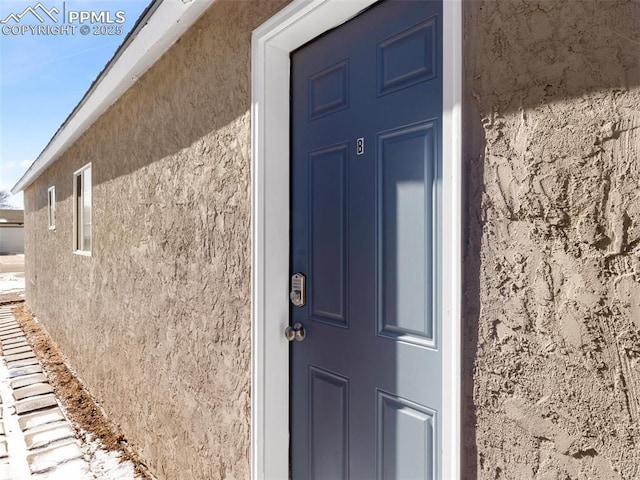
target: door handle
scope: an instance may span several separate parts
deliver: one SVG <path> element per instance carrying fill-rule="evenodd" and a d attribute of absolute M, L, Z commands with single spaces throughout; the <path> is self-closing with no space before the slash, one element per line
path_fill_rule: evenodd
<path fill-rule="evenodd" d="M 286 339 L 290 342 L 294 340 L 301 342 L 306 338 L 306 331 L 303 324 L 301 322 L 297 322 L 292 326 L 287 326 L 284 333 Z"/>

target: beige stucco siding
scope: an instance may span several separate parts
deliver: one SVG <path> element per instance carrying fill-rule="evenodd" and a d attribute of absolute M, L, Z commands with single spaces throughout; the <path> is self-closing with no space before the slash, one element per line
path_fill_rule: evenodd
<path fill-rule="evenodd" d="M 465 2 L 465 156 L 467 216 L 465 307 L 465 447 L 464 451 L 467 478 L 535 480 L 640 478 L 640 247 L 640 3 L 632 1 L 486 1 Z"/>
<path fill-rule="evenodd" d="M 640 479 L 640 188 L 640 3 L 632 0 L 589 1 L 565 0 L 477 0 L 464 3 L 464 96 L 463 149 L 465 214 L 463 336 L 463 478 L 535 480 Z M 27 300 L 99 400 L 161 479 L 247 478 L 249 474 L 250 420 L 250 32 L 288 0 L 258 1 L 218 0 L 198 23 L 55 164 L 25 191 Z M 90 161 L 93 166 L 93 256 L 87 257 L 72 254 L 72 173 Z M 47 230 L 47 188 L 57 186 L 56 231 Z"/>
<path fill-rule="evenodd" d="M 283 5 L 284 1 L 217 1 L 197 24 L 35 183 L 26 190 L 28 303 L 53 336 L 85 382 L 161 479 L 247 478 L 249 474 L 250 419 L 250 32 Z M 73 171 L 92 161 L 93 189 L 93 252 L 91 258 L 72 254 Z M 47 188 L 55 184 L 58 200 L 55 232 L 47 229 Z"/>

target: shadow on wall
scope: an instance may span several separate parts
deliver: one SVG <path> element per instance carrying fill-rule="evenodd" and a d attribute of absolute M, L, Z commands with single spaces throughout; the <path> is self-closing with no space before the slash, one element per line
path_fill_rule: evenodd
<path fill-rule="evenodd" d="M 640 209 L 636 195 L 640 153 L 640 113 L 640 2 L 630 0 L 608 1 L 545 0 L 517 2 L 487 0 L 464 2 L 464 159 L 466 175 L 463 390 L 463 470 L 466 478 L 539 478 L 563 472 L 569 478 L 639 478 L 638 455 L 624 440 L 606 440 L 605 434 L 640 440 L 640 433 L 633 426 L 640 410 L 640 391 L 609 394 L 607 385 L 619 382 L 589 363 L 593 355 L 608 372 L 622 372 L 623 383 L 640 386 L 640 375 L 633 372 L 633 363 L 595 350 L 595 343 L 602 341 L 615 352 L 617 338 L 592 338 L 586 318 L 602 318 L 603 305 L 615 311 L 617 299 L 610 292 L 615 281 L 604 274 L 616 261 L 623 276 L 640 237 Z M 553 402 L 570 398 L 577 403 L 563 407 L 571 412 L 553 423 L 546 416 L 565 409 Z M 632 313 L 623 311 L 614 328 L 633 331 Z M 593 291 L 593 298 L 572 298 L 573 291 Z M 616 419 L 623 430 L 612 432 L 606 425 Z M 589 409 L 596 405 L 601 414 L 595 420 Z M 585 285 L 580 287 L 570 284 L 577 275 Z M 609 399 L 598 405 L 598 394 Z M 578 405 L 579 397 L 591 406 Z"/>
<path fill-rule="evenodd" d="M 184 168 L 196 168 L 203 164 L 220 161 L 219 156 L 225 154 L 225 145 L 241 143 L 243 152 L 249 153 L 250 129 L 248 118 L 251 94 L 250 71 L 250 53 L 251 31 L 284 5 L 282 0 L 269 0 L 258 2 L 253 6 L 232 0 L 217 0 L 200 20 L 127 92 L 65 153 L 64 157 L 73 159 L 74 169 L 93 161 L 93 186 L 122 177 L 169 157 L 177 157 Z M 73 193 L 71 182 L 62 182 L 57 192 L 59 202 Z M 216 132 L 235 122 L 235 135 L 216 136 Z M 36 209 L 46 208 L 47 199 L 46 195 L 37 195 Z M 223 161 L 246 162 L 246 158 L 224 158 Z M 69 165 L 65 162 L 63 176 L 68 175 Z M 238 121 L 246 116 L 247 121 Z"/>
<path fill-rule="evenodd" d="M 494 112 L 502 115 L 515 111 L 527 110 L 541 106 L 583 97 L 587 94 L 605 91 L 623 95 L 628 89 L 638 86 L 640 79 L 640 57 L 637 52 L 640 45 L 640 4 L 637 0 L 581 1 L 540 0 L 533 2 L 512 2 L 476 1 L 465 3 L 465 46 L 467 85 L 480 106 L 483 117 Z"/>

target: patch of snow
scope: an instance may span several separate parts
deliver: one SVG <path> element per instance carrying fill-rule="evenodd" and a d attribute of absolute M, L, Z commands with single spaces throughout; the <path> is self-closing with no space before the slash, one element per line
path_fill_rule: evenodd
<path fill-rule="evenodd" d="M 73 439 L 72 441 L 56 445 L 46 449 L 32 450 L 29 458 L 31 469 L 35 472 L 31 478 L 36 478 L 44 480 L 51 480 L 63 478 L 82 480 L 94 479 L 88 475 L 89 467 L 88 463 L 83 458 L 77 440 Z"/>
<path fill-rule="evenodd" d="M 9 371 L 3 359 L 0 362 L 0 397 L 2 401 L 2 417 L 5 431 L 9 460 L 9 466 L 10 478 L 14 480 L 25 480 L 31 478 L 31 474 L 27 460 L 27 448 L 23 434 L 18 422 L 18 417 L 14 405 L 13 390 L 10 385 L 10 376 Z"/>
<path fill-rule="evenodd" d="M 0 275 L 0 294 L 12 293 L 16 293 L 23 292 L 25 288 L 25 280 L 24 276 L 20 277 L 13 273 L 9 273 Z"/>
<path fill-rule="evenodd" d="M 90 474 L 87 462 L 81 458 L 57 465 L 53 470 L 42 473 L 32 475 L 31 479 L 44 480 L 94 480 L 94 477 Z"/>
<path fill-rule="evenodd" d="M 89 458 L 90 470 L 97 480 L 135 480 L 140 478 L 135 474 L 133 462 L 127 461 L 121 462 L 121 452 L 107 451 L 99 440 L 93 440 L 91 434 L 85 432 L 81 432 L 81 436 L 83 440 L 81 449 L 85 452 L 85 458 Z"/>

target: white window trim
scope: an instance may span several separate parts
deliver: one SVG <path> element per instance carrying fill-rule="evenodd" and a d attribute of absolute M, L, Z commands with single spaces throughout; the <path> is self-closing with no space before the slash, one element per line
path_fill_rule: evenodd
<path fill-rule="evenodd" d="M 253 32 L 252 43 L 252 365 L 252 394 L 251 455 L 252 479 L 288 478 L 289 472 L 289 345 L 283 334 L 289 315 L 288 285 L 289 251 L 289 98 L 290 52 L 328 30 L 341 24 L 372 4 L 376 0 L 294 0 L 291 4 L 271 18 Z M 443 222 L 443 290 L 442 306 L 443 364 L 442 438 L 443 444 L 441 473 L 443 479 L 460 478 L 461 326 L 461 258 L 462 253 L 461 196 L 462 0 L 443 0 L 443 205 L 447 205 L 447 217 L 458 221 Z"/>
<path fill-rule="evenodd" d="M 47 191 L 48 209 L 48 230 L 55 230 L 56 203 L 56 193 L 55 186 L 50 186 Z"/>
<path fill-rule="evenodd" d="M 78 248 L 78 228 L 82 228 L 82 225 L 79 226 L 77 222 L 78 217 L 77 194 L 77 176 L 82 174 L 85 170 L 92 167 L 92 163 L 90 162 L 74 172 L 73 175 L 73 253 L 82 256 L 92 256 L 92 250 L 82 250 Z M 92 191 L 91 200 L 91 207 L 92 217 L 93 217 L 93 169 L 91 172 L 91 187 Z M 90 241 L 91 245 L 91 249 L 93 249 L 93 218 L 92 218 L 91 239 Z"/>

